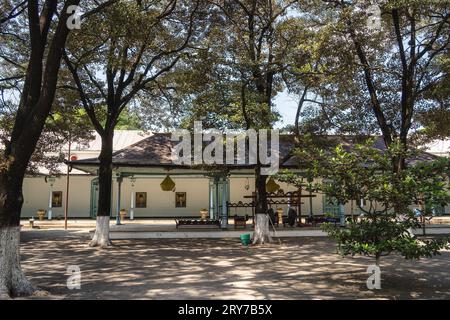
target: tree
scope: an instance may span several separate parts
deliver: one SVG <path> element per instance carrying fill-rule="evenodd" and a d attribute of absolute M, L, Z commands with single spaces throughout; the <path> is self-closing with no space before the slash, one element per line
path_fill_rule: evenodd
<path fill-rule="evenodd" d="M 113 135 L 123 110 L 134 101 L 140 91 L 157 87 L 157 80 L 170 71 L 178 62 L 193 39 L 198 36 L 196 21 L 198 12 L 201 7 L 201 1 L 185 1 L 179 3 L 175 0 L 162 1 L 120 1 L 103 12 L 102 19 L 87 19 L 79 32 L 74 32 L 69 40 L 69 44 L 64 56 L 65 64 L 72 74 L 74 84 L 67 84 L 77 91 L 85 110 L 102 141 L 101 152 L 99 158 L 99 198 L 96 230 L 90 246 L 107 247 L 111 245 L 109 238 L 109 223 L 111 210 L 112 169 Z"/>
<path fill-rule="evenodd" d="M 182 122 L 183 126 L 192 127 L 193 121 L 202 121 L 204 127 L 211 128 L 248 130 L 271 129 L 279 116 L 273 105 L 273 99 L 283 88 L 281 73 L 285 67 L 284 62 L 290 44 L 287 38 L 294 36 L 286 31 L 296 18 L 287 16 L 289 9 L 295 5 L 296 1 L 281 1 L 233 0 L 228 2 L 218 1 L 210 1 L 214 9 L 213 22 L 204 41 L 195 53 L 191 55 L 184 69 L 179 75 L 184 85 L 181 91 L 187 92 L 186 103 L 192 105 Z M 258 159 L 255 170 L 256 183 L 255 181 L 256 196 L 255 200 L 256 224 L 254 243 L 263 243 L 269 240 L 269 222 L 267 216 L 266 176 L 261 174 L 261 164 Z"/>
<path fill-rule="evenodd" d="M 70 147 L 76 143 L 81 144 L 86 144 L 94 138 L 92 132 L 93 128 L 84 110 L 78 100 L 78 96 L 72 91 L 61 88 L 57 88 L 55 99 L 52 109 L 47 119 L 42 133 L 29 165 L 29 171 L 32 173 L 36 172 L 36 167 L 46 167 L 49 171 L 49 175 L 57 175 L 61 174 L 60 167 L 64 160 L 69 160 L 69 155 L 62 152 L 63 147 Z M 64 79 L 64 74 L 59 77 Z"/>
<path fill-rule="evenodd" d="M 80 2 L 76 0 L 69 0 L 64 3 L 53 37 L 49 37 L 52 21 L 57 12 L 57 1 L 46 1 L 39 14 L 39 2 L 30 0 L 27 5 L 27 9 L 29 24 L 29 41 L 31 49 L 19 106 L 15 115 L 15 121 L 11 134 L 1 158 L 0 185 L 0 241 L 1 245 L 0 266 L 0 294 L 5 295 L 14 295 L 31 294 L 35 289 L 22 273 L 20 266 L 19 243 L 19 229 L 20 213 L 23 201 L 22 190 L 23 180 L 28 163 L 33 153 L 53 101 L 62 49 L 69 31 L 66 24 L 68 18 L 67 7 L 71 5 L 76 5 Z M 12 16 L 8 14 L 8 19 L 2 21 L 9 22 Z"/>
<path fill-rule="evenodd" d="M 26 278 L 21 269 L 19 249 L 20 215 L 23 202 L 22 187 L 24 176 L 39 139 L 52 106 L 55 94 L 62 53 L 69 31 L 67 24 L 68 20 L 71 15 L 68 11 L 69 6 L 78 5 L 81 0 L 68 0 L 58 5 L 58 1 L 47 0 L 47 1 L 31 0 L 14 5 L 9 1 L 2 2 L 2 12 L 8 12 L 0 17 L 0 26 L 1 36 L 8 38 L 6 44 L 11 44 L 10 36 L 19 40 L 20 45 L 27 45 L 26 67 L 5 56 L 5 48 L 2 47 L 2 64 L 6 62 L 23 71 L 23 75 L 17 75 L 24 80 L 20 85 L 20 96 L 18 104 L 14 111 L 14 120 L 12 128 L 8 135 L 3 136 L 5 147 L 0 157 L 0 295 L 5 296 L 14 295 L 27 295 L 32 293 L 36 290 Z M 23 16 L 27 13 L 27 19 Z"/>
<path fill-rule="evenodd" d="M 450 69 L 450 59 L 447 55 L 438 61 L 438 66 L 445 74 L 440 81 L 436 82 L 432 88 L 431 87 L 426 96 L 432 102 L 435 107 L 423 110 L 418 112 L 417 120 L 420 124 L 421 128 L 415 132 L 414 137 L 417 145 L 423 145 L 427 142 L 437 139 L 445 139 L 450 137 L 450 75 L 449 77 Z"/>
<path fill-rule="evenodd" d="M 320 180 L 320 182 L 310 183 L 309 187 L 317 192 L 322 192 L 341 204 L 354 200 L 362 213 L 357 220 L 349 220 L 345 229 L 332 223 L 326 223 L 324 229 L 329 235 L 337 240 L 340 254 L 353 255 L 358 254 L 374 257 L 378 266 L 381 257 L 395 252 L 408 259 L 417 259 L 439 254 L 439 250 L 448 247 L 450 239 L 439 240 L 433 239 L 429 240 L 416 238 L 410 230 L 421 227 L 420 219 L 432 215 L 433 211 L 450 203 L 449 187 L 450 161 L 446 158 L 425 162 L 417 162 L 417 151 L 405 151 L 400 143 L 392 145 L 384 153 L 373 147 L 374 140 L 370 140 L 365 143 L 348 148 L 341 144 L 333 149 L 316 147 L 298 152 L 299 159 L 305 166 L 306 174 Z M 392 171 L 392 157 L 403 157 L 411 164 L 399 173 Z M 298 178 L 293 173 L 287 173 L 279 178 L 294 183 Z M 418 217 L 410 207 L 419 205 L 422 209 L 422 217 Z M 367 204 L 363 205 L 363 199 Z"/>
<path fill-rule="evenodd" d="M 325 64 L 329 81 L 325 87 L 329 93 L 322 96 L 328 118 L 334 118 L 336 127 L 349 129 L 351 123 L 360 124 L 350 128 L 357 130 L 362 127 L 381 132 L 386 145 L 390 146 L 399 141 L 405 150 L 408 146 L 409 132 L 418 128 L 416 119 L 419 114 L 435 109 L 439 105 L 432 101 L 437 97 L 431 93 L 438 84 L 448 77 L 448 73 L 443 70 L 441 61 L 448 52 L 450 45 L 450 31 L 448 3 L 432 1 L 374 1 L 375 6 L 366 1 L 345 1 L 325 0 L 318 2 L 315 10 L 312 14 L 315 21 L 322 26 L 326 39 L 321 42 L 323 52 L 328 52 L 328 62 Z M 395 164 L 394 169 L 397 173 L 405 168 L 405 159 L 401 156 L 392 160 Z M 369 18 L 379 18 L 379 24 L 372 27 L 368 26 Z M 324 104 L 319 104 L 323 111 Z M 374 122 L 377 128 L 371 127 Z"/>

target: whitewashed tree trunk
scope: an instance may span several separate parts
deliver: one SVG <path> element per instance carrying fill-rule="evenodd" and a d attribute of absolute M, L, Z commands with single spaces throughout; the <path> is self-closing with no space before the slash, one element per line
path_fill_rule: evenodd
<path fill-rule="evenodd" d="M 89 246 L 93 247 L 97 247 L 104 248 L 111 246 L 112 244 L 109 238 L 109 232 L 110 228 L 109 225 L 110 221 L 110 217 L 108 216 L 97 216 L 96 227 L 96 229 L 93 238 L 89 244 Z"/>
<path fill-rule="evenodd" d="M 36 292 L 37 289 L 28 281 L 22 271 L 20 263 L 20 227 L 16 226 L 12 227 L 1 227 L 0 230 L 0 299 L 6 299 L 12 296 L 24 296 L 31 295 Z"/>
<path fill-rule="evenodd" d="M 256 214 L 255 229 L 253 237 L 253 244 L 263 244 L 267 242 L 271 242 L 272 240 L 270 235 L 269 222 L 269 216 L 266 214 Z"/>

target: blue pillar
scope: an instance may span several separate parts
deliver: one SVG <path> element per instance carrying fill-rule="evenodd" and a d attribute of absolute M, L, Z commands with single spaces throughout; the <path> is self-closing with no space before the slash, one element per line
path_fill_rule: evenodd
<path fill-rule="evenodd" d="M 228 190 L 228 182 L 226 176 L 224 179 L 223 177 L 222 188 L 222 210 L 221 219 L 222 217 L 221 224 L 221 228 L 226 229 L 228 226 L 228 212 L 227 208 Z"/>

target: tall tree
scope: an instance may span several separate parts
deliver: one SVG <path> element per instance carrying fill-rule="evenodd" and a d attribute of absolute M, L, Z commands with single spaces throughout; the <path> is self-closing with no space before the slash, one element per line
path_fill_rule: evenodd
<path fill-rule="evenodd" d="M 24 176 L 43 129 L 54 99 L 63 50 L 69 33 L 68 21 L 72 14 L 68 9 L 79 4 L 80 0 L 69 0 L 59 3 L 55 0 L 40 1 L 36 0 L 19 2 L 3 1 L 1 5 L 0 32 L 1 37 L 7 39 L 6 45 L 12 43 L 9 37 L 13 37 L 22 47 L 28 49 L 25 68 L 5 55 L 6 48 L 2 48 L 2 64 L 6 62 L 23 71 L 23 82 L 19 84 L 20 88 L 20 95 L 18 103 L 14 111 L 14 122 L 11 130 L 4 140 L 5 147 L 0 157 L 0 292 L 2 296 L 31 294 L 36 290 L 22 272 L 20 265 L 19 242 L 20 234 L 20 215 L 23 202 L 22 187 Z"/>
<path fill-rule="evenodd" d="M 86 20 L 81 30 L 72 34 L 64 57 L 67 67 L 73 75 L 73 88 L 79 93 L 80 99 L 95 129 L 101 137 L 102 145 L 99 160 L 99 198 L 96 230 L 90 246 L 110 247 L 109 228 L 111 206 L 113 135 L 121 114 L 127 106 L 135 101 L 138 93 L 143 90 L 158 90 L 157 80 L 167 74 L 178 62 L 188 47 L 199 35 L 196 20 L 202 5 L 200 0 L 192 1 L 162 0 L 160 1 L 120 1 L 103 12 L 101 22 L 97 19 Z"/>
<path fill-rule="evenodd" d="M 324 85 L 325 90 L 321 98 L 325 100 L 320 106 L 324 111 L 320 115 L 326 114 L 328 119 L 332 119 L 331 128 L 356 133 L 381 133 L 385 143 L 388 147 L 399 141 L 403 147 L 407 149 L 411 132 L 419 128 L 418 116 L 439 108 L 438 96 L 432 91 L 449 76 L 442 66 L 450 47 L 450 15 L 448 3 L 431 1 L 357 1 L 324 0 L 315 2 L 315 8 L 311 15 L 324 32 L 325 40 L 321 41 L 322 51 L 327 53 L 326 69 L 329 76 Z M 405 168 L 405 159 L 401 156 L 392 160 L 393 170 L 398 173 Z"/>
<path fill-rule="evenodd" d="M 295 18 L 288 15 L 289 9 L 295 5 L 295 1 L 285 1 L 233 0 L 224 2 L 211 0 L 214 13 L 213 25 L 207 30 L 207 37 L 195 53 L 191 55 L 185 71 L 181 76 L 184 89 L 188 92 L 186 102 L 192 105 L 181 125 L 192 127 L 192 121 L 202 121 L 204 127 L 226 129 L 271 129 L 279 116 L 273 104 L 273 99 L 283 88 L 281 73 L 285 67 L 284 61 L 291 44 L 284 36 L 289 36 L 286 30 Z M 257 217 L 257 226 L 254 238 L 255 242 L 263 243 L 269 239 L 269 228 L 267 216 L 266 176 L 261 174 L 261 163 L 257 162 L 255 172 L 256 180 L 255 184 L 256 194 L 255 202 Z"/>

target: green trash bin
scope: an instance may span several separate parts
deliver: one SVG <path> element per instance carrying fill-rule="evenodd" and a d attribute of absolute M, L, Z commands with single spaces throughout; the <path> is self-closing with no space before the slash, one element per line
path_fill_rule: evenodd
<path fill-rule="evenodd" d="M 248 246 L 250 243 L 250 239 L 251 235 L 249 234 L 243 234 L 241 235 L 240 236 L 241 242 L 244 246 Z"/>

